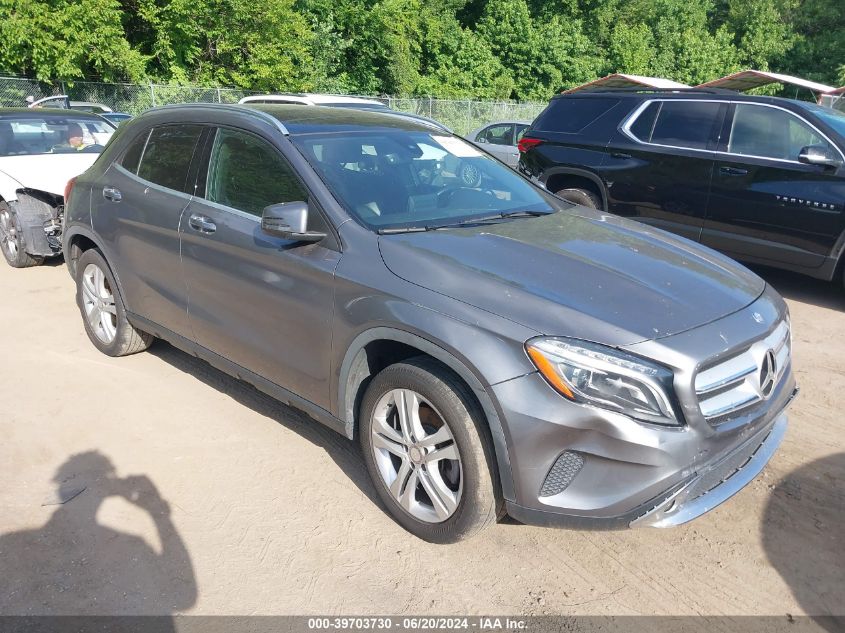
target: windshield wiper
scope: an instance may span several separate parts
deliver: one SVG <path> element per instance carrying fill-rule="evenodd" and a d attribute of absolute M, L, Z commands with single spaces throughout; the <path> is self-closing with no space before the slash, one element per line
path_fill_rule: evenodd
<path fill-rule="evenodd" d="M 397 234 L 401 233 L 422 232 L 434 230 L 440 226 L 408 226 L 406 227 L 395 227 L 378 229 L 377 233 L 381 235 Z"/>
<path fill-rule="evenodd" d="M 421 225 L 401 227 L 395 227 L 379 229 L 378 234 L 383 235 L 416 232 L 423 232 L 449 228 L 479 224 L 498 221 L 504 219 L 519 217 L 534 217 L 538 216 L 549 215 L 556 212 L 554 210 L 546 211 L 519 210 L 499 213 L 487 216 L 466 219 L 457 222 L 431 225 Z"/>
<path fill-rule="evenodd" d="M 488 223 L 493 223 L 499 220 L 520 217 L 533 217 L 549 215 L 556 211 L 541 211 L 519 210 L 499 213 L 487 216 L 483 216 L 475 218 L 471 218 L 452 223 L 440 224 L 433 227 L 438 229 Z"/>

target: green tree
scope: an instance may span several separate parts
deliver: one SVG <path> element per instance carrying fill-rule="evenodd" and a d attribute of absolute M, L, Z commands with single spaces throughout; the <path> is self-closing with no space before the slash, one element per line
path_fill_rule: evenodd
<path fill-rule="evenodd" d="M 478 33 L 488 44 L 493 52 L 510 72 L 514 82 L 513 97 L 519 99 L 545 99 L 564 87 L 582 82 L 594 75 L 597 65 L 591 54 L 591 45 L 582 31 L 580 22 L 573 20 L 562 21 L 556 16 L 545 16 L 537 21 L 532 18 L 526 0 L 490 0 L 486 5 L 477 26 Z"/>
<path fill-rule="evenodd" d="M 509 98 L 514 88 L 514 83 L 511 76 L 483 39 L 472 31 L 461 26 L 453 16 L 430 12 L 425 15 L 422 27 L 422 43 L 420 77 L 415 90 L 417 94 L 456 98 L 475 98 L 496 99 Z"/>
<path fill-rule="evenodd" d="M 145 75 L 146 57 L 140 52 L 132 48 L 124 33 L 120 6 L 116 0 L 0 0 L 0 67 L 6 72 L 32 76 L 40 80 L 70 79 L 96 76 L 106 81 L 141 80 Z"/>

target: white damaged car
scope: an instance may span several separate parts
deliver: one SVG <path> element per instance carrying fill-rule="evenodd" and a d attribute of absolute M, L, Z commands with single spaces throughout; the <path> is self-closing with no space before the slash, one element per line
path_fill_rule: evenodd
<path fill-rule="evenodd" d="M 61 235 L 66 186 L 70 180 L 87 170 L 95 161 L 116 129 L 111 123 L 96 115 L 60 109 L 26 108 L 0 109 L 0 249 L 10 265 L 19 268 L 41 264 L 45 258 L 61 254 Z"/>

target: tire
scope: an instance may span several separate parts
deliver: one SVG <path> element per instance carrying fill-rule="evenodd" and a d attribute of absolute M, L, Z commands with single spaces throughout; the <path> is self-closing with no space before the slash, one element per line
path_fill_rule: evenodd
<path fill-rule="evenodd" d="M 579 205 L 593 209 L 602 210 L 603 206 L 601 199 L 597 194 L 587 189 L 575 188 L 566 188 L 556 192 L 557 196 Z"/>
<path fill-rule="evenodd" d="M 135 328 L 128 322 L 123 302 L 113 274 L 101 253 L 95 249 L 89 249 L 80 256 L 77 263 L 77 290 L 76 297 L 87 335 L 96 348 L 104 354 L 115 357 L 125 356 L 146 350 L 154 340 L 153 336 Z"/>
<path fill-rule="evenodd" d="M 387 367 L 373 378 L 362 399 L 359 432 L 365 462 L 379 496 L 396 522 L 419 538 L 432 543 L 453 543 L 473 536 L 496 521 L 502 507 L 492 446 L 483 416 L 467 388 L 453 373 L 432 359 L 425 357 L 417 357 Z M 401 423 L 399 411 L 403 402 L 417 412 L 418 425 Z"/>
<path fill-rule="evenodd" d="M 15 268 L 25 268 L 39 265 L 43 263 L 43 257 L 33 256 L 26 252 L 26 245 L 18 214 L 5 202 L 0 202 L 0 248 L 8 264 Z"/>

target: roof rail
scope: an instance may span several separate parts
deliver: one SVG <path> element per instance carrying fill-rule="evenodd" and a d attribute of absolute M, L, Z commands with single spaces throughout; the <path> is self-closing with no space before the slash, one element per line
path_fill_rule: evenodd
<path fill-rule="evenodd" d="M 195 108 L 200 108 L 235 111 L 242 113 L 246 112 L 253 114 L 271 124 L 282 132 L 284 135 L 289 136 L 289 132 L 282 122 L 278 119 L 263 111 L 245 104 L 229 104 L 215 103 L 196 102 L 190 103 L 166 104 L 152 108 L 146 112 L 154 112 L 165 110 L 172 110 Z"/>
<path fill-rule="evenodd" d="M 728 94 L 735 95 L 738 91 L 719 88 L 698 88 L 694 87 L 684 88 L 658 88 L 645 86 L 631 87 L 605 87 L 599 86 L 594 88 L 585 88 L 576 92 L 570 93 L 560 93 L 567 94 L 576 95 L 580 93 L 677 93 L 681 94 L 694 93 L 717 94 Z"/>

